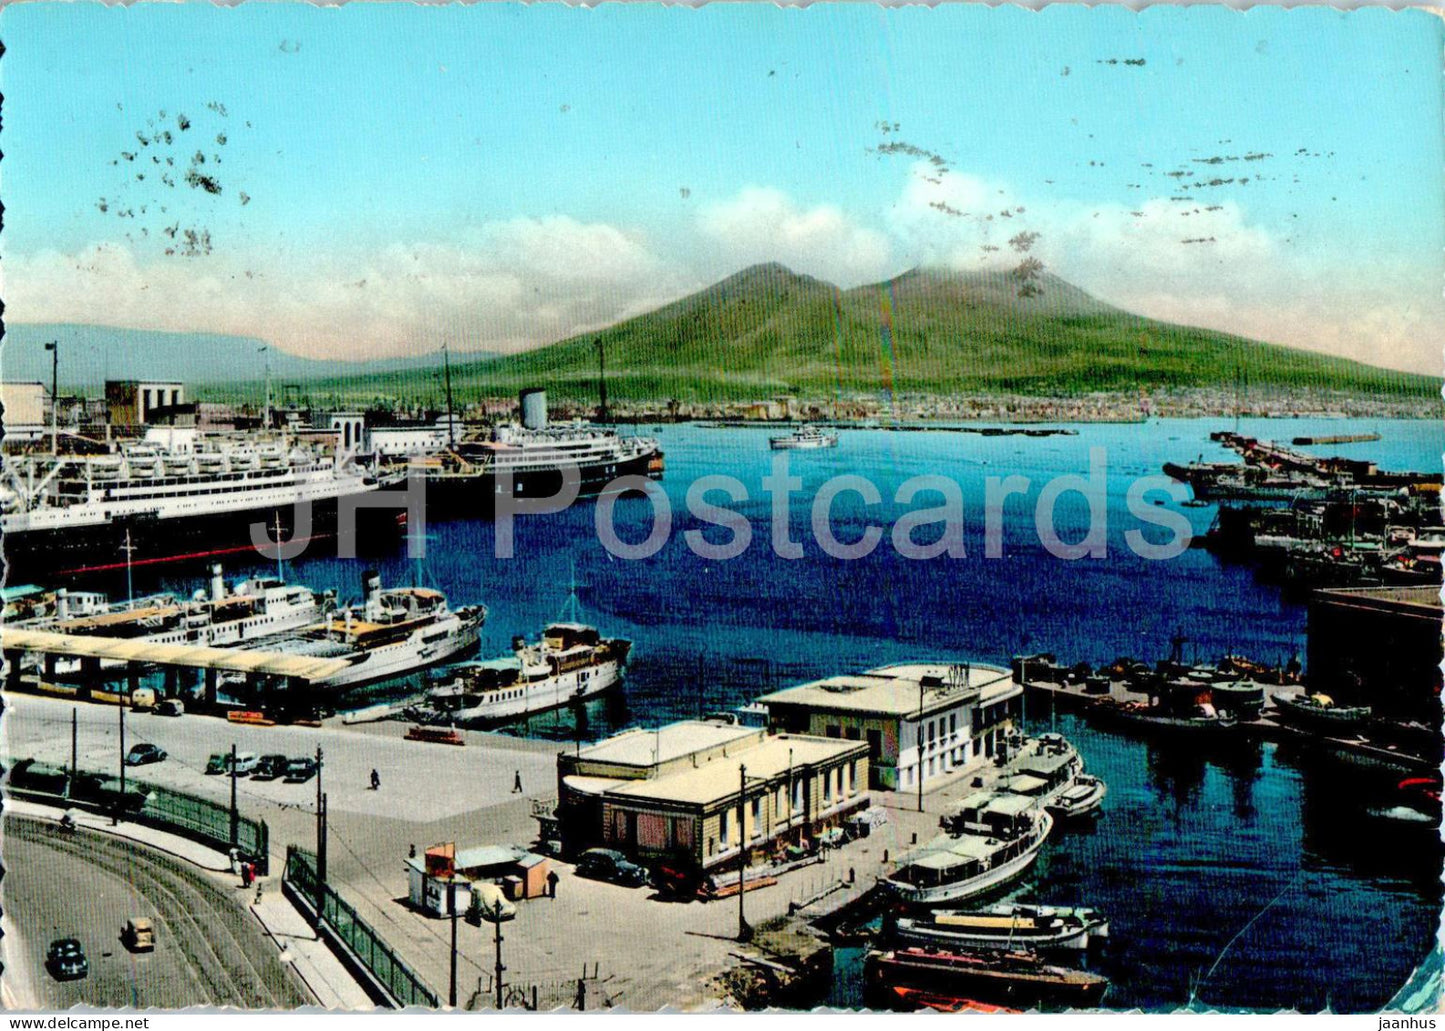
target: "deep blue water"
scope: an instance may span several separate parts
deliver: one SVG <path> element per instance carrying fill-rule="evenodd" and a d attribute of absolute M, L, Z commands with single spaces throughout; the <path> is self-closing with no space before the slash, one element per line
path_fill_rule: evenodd
<path fill-rule="evenodd" d="M 1225 565 L 1199 548 L 1164 562 L 1141 559 L 1126 546 L 1124 533 L 1142 527 L 1124 504 L 1133 477 L 1158 474 L 1163 461 L 1229 457 L 1206 437 L 1233 420 L 1165 420 L 1145 424 L 1077 426 L 1078 436 L 1034 438 L 845 429 L 837 451 L 793 453 L 788 462 L 805 486 L 794 496 L 790 539 L 804 542 L 804 558 L 780 560 L 769 547 L 768 430 L 673 426 L 657 429 L 668 457 L 664 488 L 673 512 L 671 540 L 652 558 L 632 562 L 610 556 L 597 540 L 592 503 L 518 522 L 515 558 L 494 559 L 491 522 L 458 521 L 431 524 L 426 574 L 457 603 L 483 601 L 490 607 L 485 653 L 502 653 L 513 634 L 533 634 L 560 612 L 575 574 L 584 618 L 636 642 L 624 704 L 589 709 L 588 737 L 631 722 L 651 723 L 734 707 L 765 691 L 809 678 L 906 659 L 965 659 L 1003 663 L 1022 649 L 1052 651 L 1065 661 L 1164 657 L 1176 632 L 1187 636 L 1186 653 L 1209 659 L 1230 651 L 1276 662 L 1304 649 L 1305 612 L 1240 565 Z M 1440 908 L 1440 853 L 1433 829 L 1390 823 L 1367 812 L 1386 798 L 1396 776 L 1264 748 L 1208 756 L 1105 734 L 1061 716 L 1060 725 L 1111 787 L 1106 812 L 1092 833 L 1071 835 L 1052 847 L 1033 878 L 1037 898 L 1104 907 L 1114 923 L 1112 948 L 1100 961 L 1113 980 L 1111 1006 L 1181 1006 L 1233 935 L 1269 907 L 1228 950 L 1197 994 L 1204 1004 L 1358 1011 L 1380 1007 L 1402 985 L 1435 936 Z M 912 561 L 898 557 L 887 538 L 867 559 L 829 559 L 808 536 L 808 507 L 820 483 L 842 472 L 864 474 L 888 498 L 911 475 L 940 474 L 959 483 L 965 503 L 967 557 Z M 1062 473 L 1088 474 L 1090 448 L 1103 448 L 1107 464 L 1107 558 L 1064 561 L 1045 552 L 1034 529 L 1034 505 L 1045 482 Z M 1271 440 L 1311 433 L 1380 432 L 1380 442 L 1315 449 L 1377 459 L 1384 468 L 1439 469 L 1445 434 L 1436 422 L 1378 420 L 1242 420 L 1239 429 Z M 686 513 L 687 488 L 700 475 L 719 473 L 740 479 L 752 500 L 732 505 L 753 524 L 753 544 L 736 560 L 707 562 L 688 550 L 682 532 L 706 527 Z M 1031 490 L 1004 506 L 1004 557 L 987 560 L 983 545 L 985 478 L 1012 474 L 1030 477 Z M 856 495 L 839 496 L 832 525 L 840 540 L 856 539 L 869 519 L 888 528 L 902 512 L 937 505 L 937 494 L 865 508 Z M 298 559 L 287 574 L 355 598 L 363 561 Z M 640 542 L 650 529 L 651 505 L 640 497 L 623 497 L 615 508 L 619 536 Z M 1067 541 L 1083 535 L 1086 499 L 1068 493 L 1059 500 L 1057 526 Z M 380 564 L 386 582 L 410 581 L 412 566 L 401 555 Z M 571 736 L 569 717 L 544 718 L 529 732 Z M 1168 503 L 1202 533 L 1214 508 L 1181 508 Z"/>

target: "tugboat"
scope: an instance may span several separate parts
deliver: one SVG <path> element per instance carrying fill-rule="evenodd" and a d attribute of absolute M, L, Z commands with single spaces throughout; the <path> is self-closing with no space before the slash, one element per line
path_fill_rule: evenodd
<path fill-rule="evenodd" d="M 426 705 L 406 710 L 408 717 L 417 722 L 459 724 L 492 723 L 554 709 L 600 695 L 620 683 L 632 642 L 622 639 L 603 639 L 595 628 L 577 623 L 554 623 L 547 626 L 539 642 L 531 643 L 520 637 L 513 639 L 513 657 L 463 664 L 449 668 L 428 694 Z"/>
<path fill-rule="evenodd" d="M 786 435 L 770 437 L 770 448 L 776 450 L 824 449 L 837 447 L 839 438 L 836 434 L 826 433 L 818 427 L 806 426 Z"/>

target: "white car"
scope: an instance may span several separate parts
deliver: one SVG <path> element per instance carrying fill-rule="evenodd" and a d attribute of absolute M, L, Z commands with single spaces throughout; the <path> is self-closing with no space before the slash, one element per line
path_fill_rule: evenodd
<path fill-rule="evenodd" d="M 475 885 L 472 890 L 473 904 L 479 907 L 482 919 L 496 923 L 515 918 L 517 910 L 514 904 L 507 899 L 501 887 L 495 884 Z"/>
<path fill-rule="evenodd" d="M 238 752 L 235 758 L 235 772 L 238 776 L 250 774 L 255 770 L 259 762 L 259 756 L 253 752 Z"/>

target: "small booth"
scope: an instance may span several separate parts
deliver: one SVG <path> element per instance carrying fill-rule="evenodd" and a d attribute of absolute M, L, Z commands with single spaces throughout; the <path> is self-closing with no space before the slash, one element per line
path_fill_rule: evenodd
<path fill-rule="evenodd" d="M 454 883 L 459 913 L 466 910 L 473 886 L 483 884 L 499 884 L 509 899 L 517 900 L 544 897 L 547 892 L 550 863 L 547 858 L 517 846 L 505 845 L 481 846 L 458 851 L 453 842 L 427 848 L 423 856 L 406 860 L 409 876 L 409 899 L 413 907 L 436 916 L 446 916 L 448 912 L 448 886 Z"/>

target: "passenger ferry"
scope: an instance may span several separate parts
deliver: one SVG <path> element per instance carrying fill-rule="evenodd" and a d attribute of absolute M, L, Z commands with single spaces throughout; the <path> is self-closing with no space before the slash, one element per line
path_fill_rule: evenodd
<path fill-rule="evenodd" d="M 464 664 L 449 669 L 430 691 L 425 705 L 406 710 L 408 717 L 418 722 L 455 724 L 492 723 L 555 709 L 601 695 L 619 684 L 632 643 L 624 639 L 603 639 L 595 628 L 576 623 L 554 623 L 547 626 L 539 642 L 531 643 L 520 637 L 514 639 L 512 657 Z"/>
<path fill-rule="evenodd" d="M 838 446 L 838 435 L 827 433 L 818 427 L 808 426 L 799 429 L 790 434 L 770 437 L 770 445 L 773 450 L 793 450 L 834 448 Z"/>
<path fill-rule="evenodd" d="M 1052 828 L 1055 820 L 1032 799 L 1019 795 L 979 791 L 960 801 L 942 822 L 954 831 L 939 836 L 898 860 L 896 872 L 881 882 L 903 902 L 925 905 L 956 902 L 986 893 L 1017 879 L 1034 863 Z"/>

